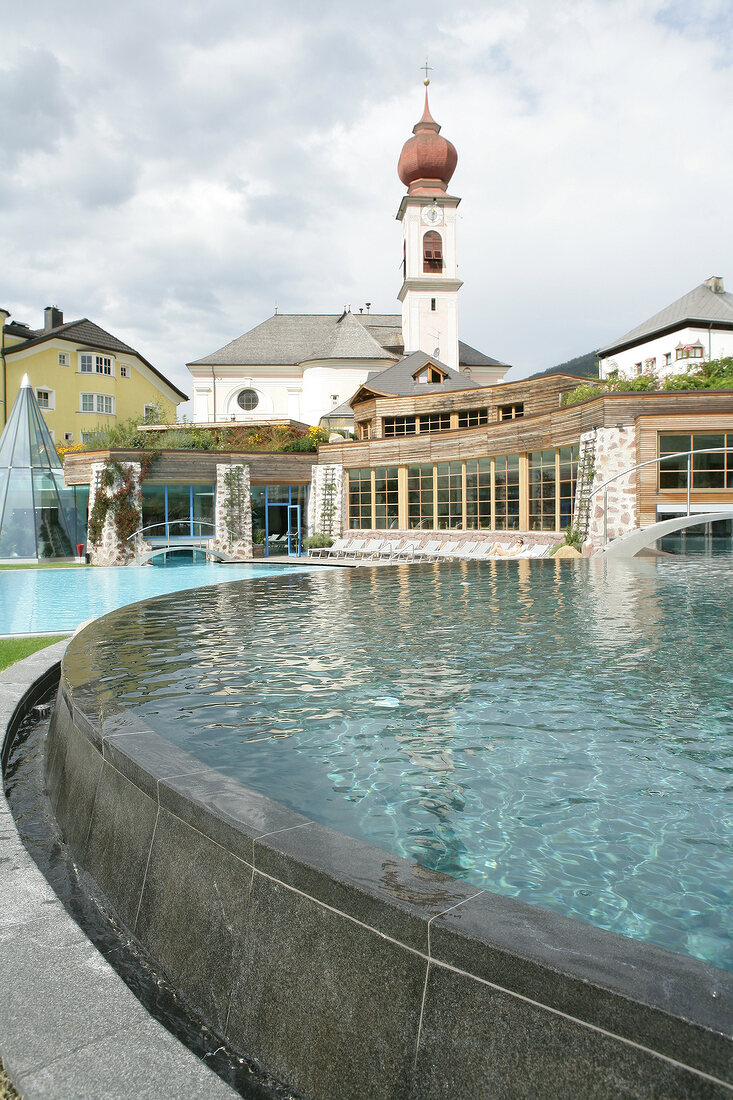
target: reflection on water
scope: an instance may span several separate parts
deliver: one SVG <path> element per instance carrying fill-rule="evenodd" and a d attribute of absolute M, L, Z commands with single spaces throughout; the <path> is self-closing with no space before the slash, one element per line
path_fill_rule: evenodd
<path fill-rule="evenodd" d="M 477 885 L 733 968 L 729 925 L 731 868 L 731 639 L 733 632 L 733 575 L 718 563 L 549 561 L 425 565 L 287 576 L 185 592 L 121 611 L 91 630 L 92 650 L 68 661 L 71 681 L 93 683 L 107 710 L 123 705 L 137 710 L 152 727 L 208 764 L 329 825 Z"/>

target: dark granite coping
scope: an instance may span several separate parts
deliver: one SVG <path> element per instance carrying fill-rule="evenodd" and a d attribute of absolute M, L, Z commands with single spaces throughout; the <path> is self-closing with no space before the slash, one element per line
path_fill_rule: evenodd
<path fill-rule="evenodd" d="M 223 1098 L 238 1095 L 160 1024 L 154 1020 L 68 914 L 22 844 L 4 793 L 0 790 L 0 848 L 3 870 L 3 887 L 0 905 L 0 1054 L 11 1079 L 25 1100 L 71 1096 L 81 1099 L 103 1096 L 125 1100 L 132 1094 L 165 1100 L 172 1096 Z M 0 674 L 0 731 L 4 760 L 17 729 L 32 706 L 58 682 L 62 657 L 68 642 L 62 641 L 31 656 Z"/>
<path fill-rule="evenodd" d="M 615 934 L 527 904 L 481 890 L 316 823 L 212 769 L 158 735 L 130 711 L 106 717 L 92 710 L 94 692 L 87 684 L 72 690 L 63 676 L 61 694 L 73 715 L 73 722 L 100 751 L 104 760 L 166 811 L 241 861 L 252 873 L 302 897 L 419 957 L 430 967 L 459 974 L 548 1013 L 689 1070 L 717 1087 L 733 1081 L 731 1032 L 733 1028 L 733 975 L 703 962 Z"/>

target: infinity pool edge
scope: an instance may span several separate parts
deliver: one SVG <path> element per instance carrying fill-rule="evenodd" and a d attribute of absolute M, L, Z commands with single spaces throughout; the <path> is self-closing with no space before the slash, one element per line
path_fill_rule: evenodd
<path fill-rule="evenodd" d="M 196 1009 L 228 1038 L 312 1097 L 426 1095 L 500 1093 L 510 1080 L 539 1091 L 551 1080 L 586 1096 L 647 1095 L 654 1086 L 670 1096 L 728 1096 L 733 1050 L 729 1032 L 733 975 L 695 959 L 669 952 L 470 886 L 322 826 L 214 771 L 159 736 L 128 710 L 107 716 L 62 676 L 48 747 L 47 776 L 54 809 L 77 861 L 92 874 L 128 926 Z M 63 662 L 84 644 L 84 631 L 69 645 Z"/>

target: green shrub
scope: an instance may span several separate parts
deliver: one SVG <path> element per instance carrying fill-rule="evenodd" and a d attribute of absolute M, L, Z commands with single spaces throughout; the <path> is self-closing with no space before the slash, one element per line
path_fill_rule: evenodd
<path fill-rule="evenodd" d="M 334 540 L 331 536 L 318 532 L 307 537 L 302 540 L 302 547 L 307 550 L 318 548 L 327 548 L 333 545 Z"/>
<path fill-rule="evenodd" d="M 579 384 L 574 390 L 564 393 L 561 399 L 562 406 L 568 406 L 597 396 L 605 392 L 606 388 L 589 382 Z"/>
<path fill-rule="evenodd" d="M 719 359 L 690 366 L 685 373 L 664 379 L 663 388 L 666 391 L 697 390 L 712 389 L 733 389 L 733 357 L 725 357 Z"/>

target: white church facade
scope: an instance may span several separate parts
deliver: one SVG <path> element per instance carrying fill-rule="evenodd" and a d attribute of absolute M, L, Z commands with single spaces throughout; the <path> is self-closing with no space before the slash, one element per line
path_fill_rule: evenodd
<path fill-rule="evenodd" d="M 430 114 L 426 92 L 424 112 L 399 156 L 398 173 L 407 190 L 396 215 L 402 226 L 402 285 L 398 294 L 402 314 L 372 314 L 368 305 L 357 313 L 314 315 L 276 314 L 208 356 L 186 364 L 193 378 L 193 421 L 204 425 L 219 422 L 318 424 L 323 418 L 347 425 L 352 417 L 349 401 L 365 380 L 416 351 L 424 352 L 483 386 L 502 381 L 509 365 L 458 340 L 458 298 L 456 212 L 460 199 L 449 194 L 447 189 L 457 163 L 457 152 Z"/>

